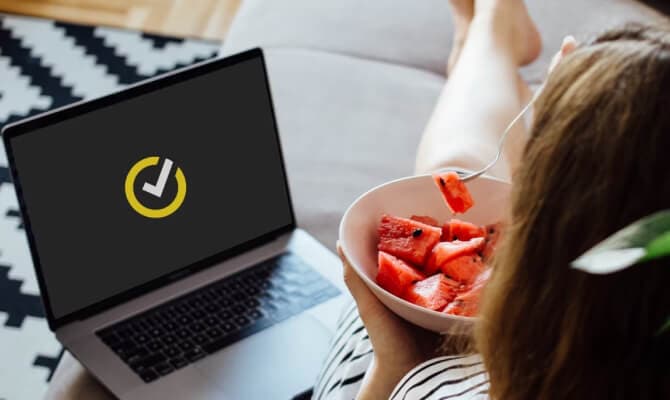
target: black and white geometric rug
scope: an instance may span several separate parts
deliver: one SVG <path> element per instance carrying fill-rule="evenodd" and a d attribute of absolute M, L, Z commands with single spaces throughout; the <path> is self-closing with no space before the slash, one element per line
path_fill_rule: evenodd
<path fill-rule="evenodd" d="M 209 41 L 187 40 L 149 35 L 133 31 L 59 23 L 48 20 L 13 16 L 0 14 L 0 128 L 8 123 L 83 99 L 88 99 L 121 89 L 127 85 L 181 67 L 216 56 L 221 43 Z M 0 400 L 30 400 L 43 398 L 47 383 L 62 353 L 62 349 L 48 329 L 39 298 L 39 293 L 13 187 L 11 183 L 4 151 L 0 142 Z"/>

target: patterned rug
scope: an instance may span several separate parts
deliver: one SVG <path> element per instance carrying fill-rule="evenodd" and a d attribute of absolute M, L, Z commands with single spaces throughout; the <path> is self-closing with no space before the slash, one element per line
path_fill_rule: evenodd
<path fill-rule="evenodd" d="M 155 36 L 132 31 L 59 23 L 49 20 L 0 15 L 0 128 L 8 123 L 83 99 L 97 97 L 150 77 L 216 56 L 220 43 Z M 0 400 L 30 400 L 42 398 L 48 383 L 63 350 L 48 329 L 40 301 L 38 289 L 13 187 L 11 183 L 4 151 L 0 142 Z"/>

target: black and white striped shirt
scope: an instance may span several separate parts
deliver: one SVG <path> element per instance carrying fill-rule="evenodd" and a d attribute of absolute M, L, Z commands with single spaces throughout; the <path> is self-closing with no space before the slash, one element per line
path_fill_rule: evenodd
<path fill-rule="evenodd" d="M 466 400 L 487 400 L 488 380 L 480 355 L 460 355 L 440 357 L 430 360 L 416 367 L 402 379 L 392 393 L 390 400 Z M 354 304 L 347 306 L 338 323 L 338 328 L 332 344 L 330 353 L 318 378 L 313 397 L 314 400 L 351 400 L 356 398 L 368 368 L 373 361 L 373 352 L 369 338 Z"/>

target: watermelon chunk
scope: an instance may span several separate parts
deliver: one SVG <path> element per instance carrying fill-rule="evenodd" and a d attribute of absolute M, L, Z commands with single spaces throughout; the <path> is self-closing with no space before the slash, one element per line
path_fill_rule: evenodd
<path fill-rule="evenodd" d="M 441 228 L 432 226 L 419 222 L 408 219 L 384 215 L 381 220 L 378 230 L 379 235 L 378 250 L 385 252 L 400 258 L 414 265 L 423 265 L 430 254 L 433 248 L 440 240 L 442 233 Z"/>
<path fill-rule="evenodd" d="M 397 296 L 401 297 L 410 286 L 414 283 L 425 279 L 425 276 L 406 262 L 390 254 L 380 251 L 378 254 L 378 270 L 376 278 L 377 283 L 384 289 Z"/>
<path fill-rule="evenodd" d="M 415 283 L 409 287 L 404 296 L 406 300 L 417 305 L 433 310 L 441 310 L 458 295 L 459 283 L 447 278 L 442 274 L 437 274 Z"/>
<path fill-rule="evenodd" d="M 443 312 L 454 315 L 466 316 L 471 317 L 477 315 L 481 293 L 490 276 L 491 269 L 487 269 L 481 274 L 477 278 L 471 287 L 467 290 L 456 296 L 455 299 L 444 308 Z"/>
<path fill-rule="evenodd" d="M 473 255 L 478 252 L 481 251 L 484 245 L 484 238 L 474 238 L 467 241 L 439 242 L 433 249 L 424 268 L 424 272 L 428 274 L 432 274 L 442 269 L 445 264 L 450 261 L 461 256 L 468 255 Z"/>
<path fill-rule="evenodd" d="M 440 190 L 446 203 L 451 211 L 455 214 L 463 213 L 473 206 L 474 202 L 466 186 L 460 179 L 457 173 L 452 171 L 447 172 L 437 173 L 433 173 L 433 179 Z"/>
<path fill-rule="evenodd" d="M 475 254 L 471 254 L 465 255 L 453 259 L 443 264 L 440 269 L 445 274 L 449 277 L 457 281 L 465 284 L 469 284 L 473 283 L 480 273 L 485 269 L 485 265 L 481 257 Z"/>
<path fill-rule="evenodd" d="M 475 225 L 474 224 L 456 219 L 452 219 L 445 223 L 443 227 L 442 241 L 451 241 L 455 240 L 466 241 L 476 237 L 485 237 L 487 232 L 485 228 Z"/>
<path fill-rule="evenodd" d="M 441 227 L 440 226 L 439 222 L 435 219 L 429 216 L 422 216 L 412 215 L 410 219 L 419 222 L 429 225 L 437 227 Z"/>

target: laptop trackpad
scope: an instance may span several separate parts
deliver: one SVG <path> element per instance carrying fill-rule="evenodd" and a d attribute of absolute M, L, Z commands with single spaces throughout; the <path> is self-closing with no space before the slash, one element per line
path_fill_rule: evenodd
<path fill-rule="evenodd" d="M 329 347 L 331 337 L 331 333 L 313 317 L 303 314 L 243 340 L 197 363 L 195 367 L 223 391 L 227 398 L 251 400 L 289 399 L 313 386 Z"/>

